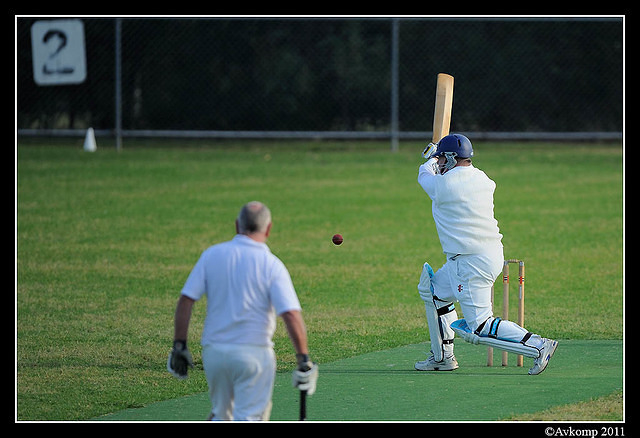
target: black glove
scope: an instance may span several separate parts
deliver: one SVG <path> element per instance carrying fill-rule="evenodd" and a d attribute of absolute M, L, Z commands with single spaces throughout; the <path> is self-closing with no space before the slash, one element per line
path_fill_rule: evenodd
<path fill-rule="evenodd" d="M 173 348 L 169 355 L 167 363 L 167 369 L 174 377 L 181 379 L 186 379 L 188 376 L 188 368 L 193 368 L 193 363 L 192 356 L 187 347 L 186 341 L 176 340 L 173 345 Z"/>

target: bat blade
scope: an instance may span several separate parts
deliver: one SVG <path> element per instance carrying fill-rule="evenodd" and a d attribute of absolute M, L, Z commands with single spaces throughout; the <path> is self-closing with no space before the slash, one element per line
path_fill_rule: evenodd
<path fill-rule="evenodd" d="M 453 76 L 443 73 L 439 73 L 437 77 L 437 82 L 435 104 L 433 124 L 433 130 L 432 143 L 436 143 L 439 142 L 441 138 L 449 134 L 452 108 L 454 79 Z"/>

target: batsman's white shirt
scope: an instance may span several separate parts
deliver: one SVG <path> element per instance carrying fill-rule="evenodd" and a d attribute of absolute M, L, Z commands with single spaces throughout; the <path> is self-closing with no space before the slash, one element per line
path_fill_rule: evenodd
<path fill-rule="evenodd" d="M 444 254 L 482 254 L 502 250 L 502 235 L 499 231 L 498 224 L 494 217 L 494 208 L 493 197 L 496 185 L 485 173 L 472 165 L 455 167 L 442 175 L 435 172 L 434 164 L 437 160 L 433 157 L 419 167 L 418 182 L 432 200 L 432 213 Z"/>
<path fill-rule="evenodd" d="M 246 344 L 273 347 L 272 339 L 276 325 L 276 316 L 288 311 L 301 309 L 290 275 L 282 261 L 272 253 L 265 243 L 258 242 L 238 233 L 232 240 L 214 245 L 204 251 L 187 279 L 181 293 L 194 300 L 198 300 L 205 294 L 207 298 L 207 312 L 204 324 L 201 342 L 202 346 L 216 344 Z"/>

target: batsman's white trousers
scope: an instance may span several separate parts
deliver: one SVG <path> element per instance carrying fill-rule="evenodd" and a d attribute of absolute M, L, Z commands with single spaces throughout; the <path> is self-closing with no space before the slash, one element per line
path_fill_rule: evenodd
<path fill-rule="evenodd" d="M 225 421 L 238 420 L 255 421 L 268 420 L 271 412 L 271 402 L 275 376 L 276 364 L 275 354 L 272 347 L 240 344 L 217 344 L 203 346 L 202 352 L 203 366 L 208 384 L 213 416 L 212 421 Z"/>
<path fill-rule="evenodd" d="M 483 254 L 461 255 L 447 254 L 447 261 L 441 268 L 436 271 L 431 279 L 435 294 L 440 300 L 453 302 L 458 301 L 464 317 L 472 331 L 476 330 L 480 324 L 492 316 L 491 295 L 491 288 L 495 281 L 502 272 L 504 258 L 502 248 Z"/>

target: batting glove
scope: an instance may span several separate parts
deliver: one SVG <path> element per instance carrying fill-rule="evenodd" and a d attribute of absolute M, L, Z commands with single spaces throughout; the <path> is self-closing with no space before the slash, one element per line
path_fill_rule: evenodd
<path fill-rule="evenodd" d="M 296 356 L 298 363 L 298 367 L 293 372 L 292 380 L 293 386 L 301 391 L 306 391 L 307 395 L 311 395 L 315 392 L 318 375 L 318 365 L 310 361 L 308 355 L 300 354 Z"/>
<path fill-rule="evenodd" d="M 169 355 L 167 363 L 167 370 L 175 377 L 179 379 L 186 379 L 188 376 L 188 368 L 193 368 L 193 363 L 192 356 L 187 347 L 186 341 L 176 340 L 174 343 L 173 348 Z"/>
<path fill-rule="evenodd" d="M 422 153 L 423 158 L 428 160 L 430 158 L 437 152 L 437 144 L 431 143 L 429 143 L 425 148 Z"/>

